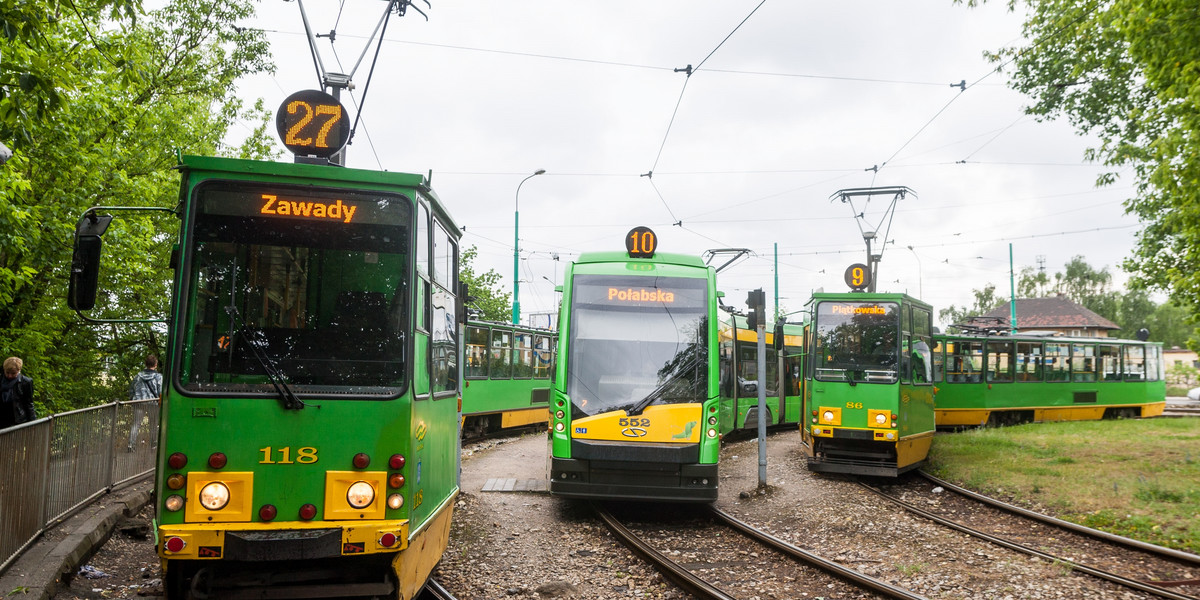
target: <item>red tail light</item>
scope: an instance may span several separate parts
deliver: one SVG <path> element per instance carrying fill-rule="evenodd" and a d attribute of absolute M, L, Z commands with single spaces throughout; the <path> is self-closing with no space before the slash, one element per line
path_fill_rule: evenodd
<path fill-rule="evenodd" d="M 187 464 L 187 457 L 183 453 L 175 452 L 170 455 L 167 462 L 169 467 L 176 470 L 181 469 Z"/>
<path fill-rule="evenodd" d="M 306 521 L 312 520 L 316 516 L 317 510 L 315 506 L 311 504 L 304 504 L 299 511 L 299 519 Z"/>
<path fill-rule="evenodd" d="M 389 467 L 394 470 L 397 470 L 403 468 L 406 462 L 405 456 L 398 454 L 393 454 L 389 459 Z"/>
<path fill-rule="evenodd" d="M 208 462 L 211 469 L 220 469 L 226 466 L 227 462 L 227 456 L 223 453 L 217 452 L 210 455 Z"/>
<path fill-rule="evenodd" d="M 273 505 L 268 504 L 261 506 L 258 514 L 260 519 L 265 522 L 272 521 L 277 515 L 277 508 Z"/>
<path fill-rule="evenodd" d="M 368 467 L 370 463 L 370 458 L 367 454 L 363 453 L 357 453 L 353 458 L 352 462 L 354 467 L 358 469 L 364 469 Z"/>
<path fill-rule="evenodd" d="M 186 542 L 180 537 L 170 537 L 165 541 L 164 546 L 165 550 L 172 553 L 177 553 L 183 550 L 186 546 Z"/>
<path fill-rule="evenodd" d="M 380 545 L 387 548 L 390 548 L 395 545 L 397 540 L 395 535 L 391 533 L 385 533 L 380 537 L 379 542 Z"/>

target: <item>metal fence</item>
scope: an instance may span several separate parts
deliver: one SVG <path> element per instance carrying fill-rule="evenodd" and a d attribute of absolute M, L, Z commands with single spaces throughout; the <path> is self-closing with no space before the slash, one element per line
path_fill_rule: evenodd
<path fill-rule="evenodd" d="M 4 572 L 21 552 L 49 528 L 70 516 L 97 497 L 119 486 L 141 479 L 153 471 L 158 441 L 159 406 L 155 399 L 108 404 L 55 415 L 0 431 L 0 573 Z"/>

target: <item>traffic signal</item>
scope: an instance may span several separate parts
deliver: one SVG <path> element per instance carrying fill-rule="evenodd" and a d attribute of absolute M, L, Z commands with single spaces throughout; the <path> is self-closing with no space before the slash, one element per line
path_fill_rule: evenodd
<path fill-rule="evenodd" d="M 749 310 L 747 316 L 747 327 L 753 330 L 757 330 L 759 323 L 765 324 L 765 295 L 762 288 L 748 292 L 747 301 L 747 305 Z"/>

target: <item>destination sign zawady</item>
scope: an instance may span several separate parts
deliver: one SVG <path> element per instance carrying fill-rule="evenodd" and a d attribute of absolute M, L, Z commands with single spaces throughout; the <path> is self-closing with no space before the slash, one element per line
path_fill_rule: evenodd
<path fill-rule="evenodd" d="M 262 194 L 262 205 L 259 213 L 265 215 L 287 216 L 306 219 L 339 220 L 348 224 L 353 220 L 354 215 L 357 210 L 357 205 L 345 203 L 339 198 L 334 202 L 329 202 L 279 199 L 276 195 Z"/>

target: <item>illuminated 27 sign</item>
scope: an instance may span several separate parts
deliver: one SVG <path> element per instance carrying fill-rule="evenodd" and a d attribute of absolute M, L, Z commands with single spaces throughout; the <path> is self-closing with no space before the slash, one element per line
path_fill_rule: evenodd
<path fill-rule="evenodd" d="M 329 157 L 336 153 L 347 143 L 350 132 L 350 119 L 340 102 L 331 95 L 319 90 L 304 90 L 291 95 L 283 101 L 276 113 L 277 132 L 287 149 L 298 155 L 313 155 L 321 157 Z"/>

